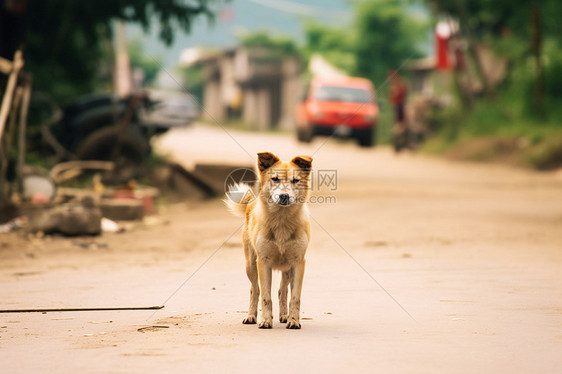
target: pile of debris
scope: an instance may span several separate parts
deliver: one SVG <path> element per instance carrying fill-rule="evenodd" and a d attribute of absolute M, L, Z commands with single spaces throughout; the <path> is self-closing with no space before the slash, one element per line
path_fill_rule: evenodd
<path fill-rule="evenodd" d="M 57 234 L 68 236 L 91 235 L 98 235 L 104 232 L 117 232 L 123 230 L 122 222 L 141 221 L 146 217 L 156 213 L 154 201 L 158 194 L 157 188 L 132 185 L 117 189 L 106 188 L 102 191 L 95 189 L 59 188 L 55 196 L 46 196 L 44 192 L 38 191 L 33 192 L 30 198 L 18 204 L 19 212 L 18 216 L 0 226 L 0 232 L 7 232 L 22 229 L 30 233 Z"/>
<path fill-rule="evenodd" d="M 50 203 L 31 204 L 24 207 L 23 214 L 27 219 L 25 229 L 29 232 L 42 232 L 49 235 L 54 233 L 71 236 L 80 235 L 98 235 L 105 231 L 120 232 L 121 226 L 116 222 L 123 221 L 142 221 L 145 215 L 154 214 L 154 207 L 153 200 L 158 193 L 154 188 L 133 190 L 119 190 L 113 191 L 110 196 L 107 192 L 100 194 L 92 191 L 76 189 L 66 189 L 58 193 L 56 200 Z"/>
<path fill-rule="evenodd" d="M 58 164 L 48 173 L 37 168 L 26 166 L 23 172 L 21 194 L 16 194 L 13 202 L 16 208 L 10 220 L 0 220 L 0 233 L 22 229 L 29 233 L 50 234 L 58 234 L 67 236 L 98 235 L 104 232 L 119 232 L 132 225 L 127 223 L 147 222 L 147 217 L 153 217 L 158 213 L 155 204 L 156 199 L 160 197 L 170 201 L 184 200 L 201 201 L 223 196 L 228 183 L 239 180 L 242 175 L 249 178 L 247 182 L 251 183 L 252 170 L 247 165 L 195 164 L 192 170 L 188 170 L 178 163 L 169 162 L 148 174 L 151 186 L 140 185 L 133 180 L 123 185 L 113 186 L 103 185 L 103 173 L 113 168 L 113 163 L 105 161 L 72 161 Z M 80 188 L 61 187 L 68 184 L 88 169 L 99 170 Z"/>

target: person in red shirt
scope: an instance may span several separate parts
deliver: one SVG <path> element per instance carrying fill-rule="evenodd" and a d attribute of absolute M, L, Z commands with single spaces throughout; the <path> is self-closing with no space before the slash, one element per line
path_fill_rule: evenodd
<path fill-rule="evenodd" d="M 404 129 L 406 124 L 405 111 L 405 106 L 408 90 L 407 86 L 403 79 L 399 76 L 397 71 L 392 70 L 388 72 L 390 83 L 390 102 L 394 105 L 395 109 L 395 126 Z"/>
<path fill-rule="evenodd" d="M 390 84 L 390 101 L 395 109 L 395 118 L 393 130 L 394 136 L 394 146 L 396 152 L 400 152 L 401 149 L 409 147 L 409 130 L 407 124 L 405 109 L 406 102 L 408 91 L 407 83 L 399 76 L 397 71 L 391 69 L 388 73 L 388 77 Z"/>

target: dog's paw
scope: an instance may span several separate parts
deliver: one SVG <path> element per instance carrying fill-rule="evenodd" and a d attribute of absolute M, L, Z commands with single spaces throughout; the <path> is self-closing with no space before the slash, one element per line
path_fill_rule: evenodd
<path fill-rule="evenodd" d="M 243 320 L 243 324 L 256 324 L 256 317 L 254 316 L 248 316 Z"/>
<path fill-rule="evenodd" d="M 288 317 L 285 315 L 280 315 L 279 320 L 282 323 L 287 323 Z"/>
<path fill-rule="evenodd" d="M 262 329 L 271 329 L 272 327 L 272 321 L 263 321 L 259 324 L 259 328 Z"/>
<path fill-rule="evenodd" d="M 300 329 L 301 327 L 301 325 L 299 321 L 295 319 L 292 319 L 288 321 L 286 328 L 289 329 Z"/>

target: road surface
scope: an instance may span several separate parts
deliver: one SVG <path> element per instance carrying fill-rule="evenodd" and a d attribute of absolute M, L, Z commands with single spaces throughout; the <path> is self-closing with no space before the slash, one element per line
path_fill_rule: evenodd
<path fill-rule="evenodd" d="M 267 135 L 224 131 L 217 127 L 196 126 L 167 133 L 157 144 L 159 151 L 189 166 L 197 162 L 226 162 L 238 165 L 252 164 L 257 151 L 272 151 L 285 160 L 297 154 L 313 154 L 317 181 L 311 206 L 313 239 L 309 247 L 302 300 L 302 330 L 287 330 L 276 321 L 272 330 L 260 330 L 254 325 L 242 325 L 250 296 L 239 232 L 241 220 L 228 214 L 221 201 L 183 203 L 162 207 L 159 218 L 120 234 L 106 234 L 97 238 L 24 238 L 16 234 L 0 234 L 0 286 L 3 308 L 126 306 L 166 305 L 161 311 L 78 312 L 35 314 L 0 314 L 0 357 L 3 372 L 112 373 L 165 372 L 214 373 L 218 372 L 403 373 L 472 373 L 476 372 L 557 373 L 562 365 L 562 179 L 555 173 L 542 174 L 499 166 L 456 163 L 410 154 L 396 156 L 387 148 L 361 149 L 349 142 L 320 139 L 304 147 L 285 134 Z M 320 172 L 337 177 L 320 180 Z"/>

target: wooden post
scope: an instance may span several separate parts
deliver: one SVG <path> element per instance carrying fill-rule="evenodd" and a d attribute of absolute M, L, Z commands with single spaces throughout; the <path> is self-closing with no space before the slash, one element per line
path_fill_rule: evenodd
<path fill-rule="evenodd" d="M 6 128 L 4 139 L 0 139 L 0 183 L 3 183 L 6 179 L 6 178 L 13 140 L 16 124 L 17 111 L 21 101 L 23 91 L 21 87 L 16 87 L 14 97 L 11 104 L 11 114 L 9 122 Z M 5 188 L 2 185 L 1 188 Z"/>
<path fill-rule="evenodd" d="M 23 99 L 20 109 L 18 143 L 18 153 L 16 173 L 17 173 L 17 184 L 18 192 L 22 193 L 23 185 L 23 168 L 25 163 L 26 147 L 27 121 L 30 101 L 32 82 L 32 78 L 30 74 L 28 74 L 24 88 Z"/>
<path fill-rule="evenodd" d="M 5 172 L 7 169 L 7 154 L 5 154 L 2 140 L 5 126 L 12 104 L 12 99 L 16 86 L 19 73 L 23 65 L 22 50 L 17 50 L 14 56 L 14 60 L 11 64 L 11 70 L 6 87 L 0 108 L 0 219 L 6 218 L 5 213 L 10 206 L 7 195 L 8 191 L 5 179 Z M 1 66 L 2 70 L 6 70 L 8 63 L 6 61 L 2 61 Z"/>
<path fill-rule="evenodd" d="M 5 127 L 4 144 L 4 151 L 7 158 L 10 156 L 13 144 L 14 134 L 16 130 L 16 123 L 21 102 L 23 94 L 23 89 L 21 86 L 17 86 L 14 95 L 12 102 L 10 114 L 8 123 Z"/>
<path fill-rule="evenodd" d="M 127 48 L 127 41 L 125 25 L 123 21 L 117 21 L 115 25 L 115 40 L 116 52 L 115 54 L 116 58 L 114 76 L 115 91 L 117 95 L 122 97 L 130 95 L 133 89 L 129 54 Z"/>
<path fill-rule="evenodd" d="M 22 50 L 16 51 L 12 65 L 12 70 L 10 74 L 0 109 L 0 142 L 3 135 L 6 121 L 9 114 L 12 101 L 13 94 L 15 89 L 19 72 L 23 66 Z M 1 142 L 0 144 L 0 152 L 1 150 Z"/>

